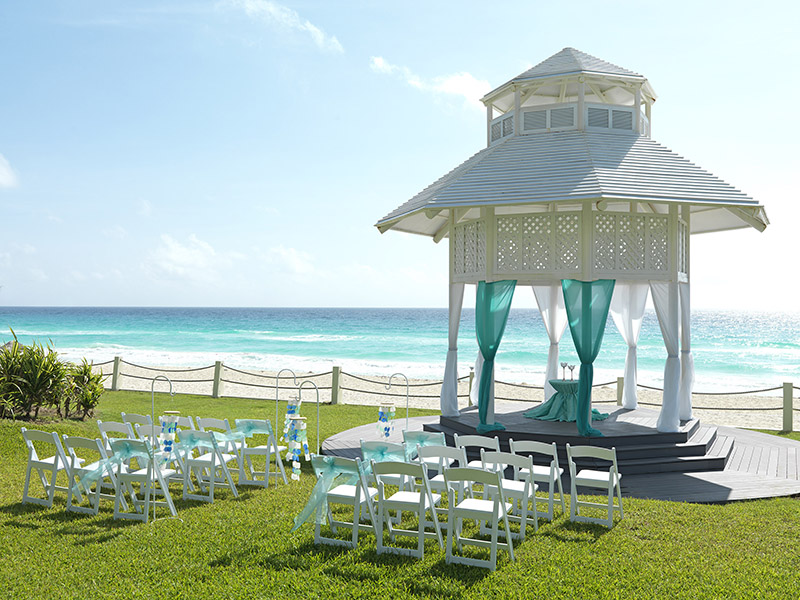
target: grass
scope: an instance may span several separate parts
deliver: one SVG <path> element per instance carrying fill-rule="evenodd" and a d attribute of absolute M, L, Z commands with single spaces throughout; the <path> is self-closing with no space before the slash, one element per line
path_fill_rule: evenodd
<path fill-rule="evenodd" d="M 21 426 L 95 437 L 95 420 L 84 422 L 0 422 L 0 588 L 7 598 L 411 598 L 702 598 L 800 598 L 800 500 L 789 498 L 705 506 L 625 498 L 625 518 L 609 531 L 599 526 L 572 523 L 562 515 L 516 546 L 516 563 L 500 552 L 497 572 L 445 564 L 444 553 L 432 542 L 427 543 L 424 560 L 376 554 L 374 535 L 363 534 L 357 551 L 314 545 L 311 525 L 289 534 L 293 518 L 306 501 L 314 482 L 306 464 L 301 481 L 266 489 L 242 487 L 240 499 L 221 489 L 214 504 L 181 501 L 178 485 L 172 488 L 181 521 L 166 520 L 146 525 L 113 520 L 113 504 L 103 501 L 98 517 L 65 513 L 65 494 L 57 493 L 53 509 L 20 504 L 27 457 L 19 430 Z M 184 414 L 237 418 L 268 416 L 275 411 L 271 402 L 237 399 L 158 395 L 158 410 L 178 409 Z M 377 419 L 375 407 L 321 406 L 321 437 Z M 105 393 L 95 418 L 118 421 L 120 411 L 149 413 L 150 395 L 130 392 Z M 315 445 L 316 407 L 307 402 L 302 411 L 308 418 L 311 447 Z M 417 409 L 413 415 L 431 414 Z"/>

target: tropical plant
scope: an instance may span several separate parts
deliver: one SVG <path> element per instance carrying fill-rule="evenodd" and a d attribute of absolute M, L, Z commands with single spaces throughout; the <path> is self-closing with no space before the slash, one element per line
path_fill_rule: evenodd
<path fill-rule="evenodd" d="M 41 407 L 53 407 L 60 417 L 66 418 L 73 414 L 79 414 L 81 421 L 92 412 L 104 390 L 101 382 L 102 374 L 92 372 L 92 367 L 85 359 L 78 365 L 66 365 L 59 360 L 57 354 L 49 344 L 45 347 L 35 342 L 27 346 L 20 344 L 12 329 L 13 342 L 7 346 L 0 348 L 0 417 L 11 418 L 23 417 L 37 419 Z"/>
<path fill-rule="evenodd" d="M 80 364 L 69 366 L 67 378 L 69 390 L 64 399 L 64 417 L 68 418 L 70 410 L 79 411 L 81 420 L 92 413 L 104 391 L 101 372 L 97 373 L 93 372 L 92 366 L 84 358 Z"/>

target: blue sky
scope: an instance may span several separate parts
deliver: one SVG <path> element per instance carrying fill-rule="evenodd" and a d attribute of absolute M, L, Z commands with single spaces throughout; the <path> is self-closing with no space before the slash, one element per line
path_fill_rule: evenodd
<path fill-rule="evenodd" d="M 273 2 L 265 0 L 165 2 L 7 2 L 0 4 L 0 215 L 0 305 L 315 306 L 447 306 L 447 245 L 392 232 L 380 236 L 373 223 L 485 145 L 485 112 L 476 100 L 486 92 L 568 45 L 647 76 L 660 97 L 653 110 L 652 137 L 765 203 L 772 224 L 763 235 L 753 230 L 693 237 L 692 270 L 694 307 L 796 310 L 797 283 L 776 285 L 797 255 L 798 194 L 792 180 L 798 171 L 797 74 L 800 52 L 795 30 L 800 11 L 793 2 L 570 2 Z M 514 306 L 533 306 L 526 294 Z"/>

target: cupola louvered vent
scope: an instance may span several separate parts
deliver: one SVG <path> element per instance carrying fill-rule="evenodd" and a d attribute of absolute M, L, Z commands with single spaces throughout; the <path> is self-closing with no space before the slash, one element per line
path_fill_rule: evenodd
<path fill-rule="evenodd" d="M 552 109 L 550 112 L 550 128 L 560 128 L 571 127 L 575 126 L 574 109 L 571 107 L 564 108 Z"/>
<path fill-rule="evenodd" d="M 588 107 L 588 118 L 587 123 L 589 127 L 609 128 L 609 118 L 608 109 L 600 108 Z"/>
<path fill-rule="evenodd" d="M 502 121 L 503 126 L 503 130 L 502 135 L 504 137 L 513 133 L 513 117 L 508 117 Z"/>
<path fill-rule="evenodd" d="M 491 124 L 491 141 L 494 142 L 502 137 L 502 124 L 499 120 Z"/>
<path fill-rule="evenodd" d="M 547 110 L 537 110 L 535 111 L 528 111 L 523 113 L 523 130 L 525 131 L 546 129 L 547 125 Z"/>
<path fill-rule="evenodd" d="M 628 111 L 616 110 L 612 110 L 612 129 L 628 130 L 632 130 L 633 118 L 632 113 Z"/>

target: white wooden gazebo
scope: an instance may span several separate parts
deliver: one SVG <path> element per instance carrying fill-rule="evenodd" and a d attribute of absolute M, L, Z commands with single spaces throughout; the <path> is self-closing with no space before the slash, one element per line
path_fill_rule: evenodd
<path fill-rule="evenodd" d="M 457 333 L 465 284 L 511 280 L 533 286 L 551 341 L 547 379 L 555 377 L 558 359 L 558 342 L 565 324 L 561 280 L 592 281 L 606 279 L 617 281 L 611 311 L 629 346 L 624 406 L 635 409 L 635 353 L 641 316 L 650 288 L 667 349 L 663 402 L 658 431 L 677 431 L 681 420 L 691 418 L 692 360 L 690 350 L 690 235 L 749 227 L 762 231 L 769 224 L 763 207 L 757 201 L 650 138 L 651 116 L 656 95 L 645 77 L 571 48 L 566 48 L 490 92 L 482 100 L 487 109 L 487 147 L 381 219 L 376 225 L 380 232 L 395 230 L 430 236 L 437 243 L 447 238 L 450 246 L 450 347 L 441 399 L 443 415 L 457 414 L 456 381 Z"/>

